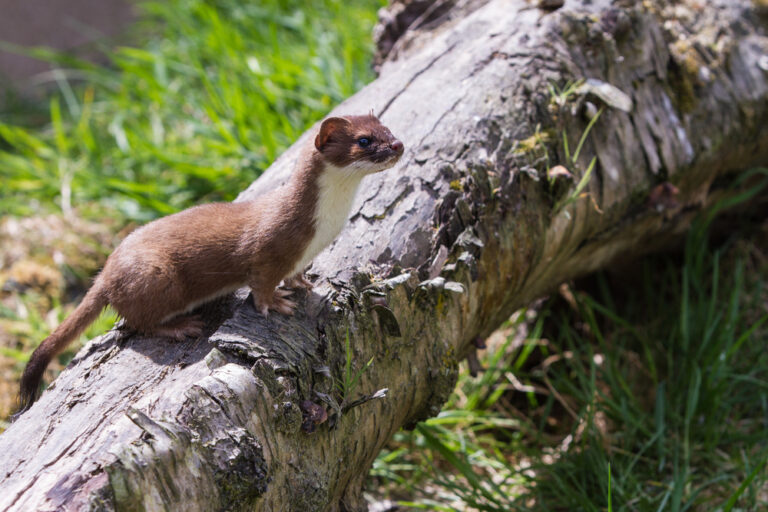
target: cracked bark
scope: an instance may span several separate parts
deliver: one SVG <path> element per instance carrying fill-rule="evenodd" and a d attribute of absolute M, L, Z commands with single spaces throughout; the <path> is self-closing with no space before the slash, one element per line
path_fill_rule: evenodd
<path fill-rule="evenodd" d="M 649 3 L 568 0 L 561 9 L 545 13 L 520 0 L 447 2 L 406 31 L 382 31 L 392 39 L 378 79 L 334 111 L 338 114 L 364 112 L 373 106 L 408 147 L 403 166 L 366 179 L 344 233 L 313 264 L 317 287 L 301 298 L 298 316 L 261 318 L 241 294 L 206 308 L 207 337 L 178 344 L 113 331 L 89 343 L 32 408 L 2 435 L 1 510 L 115 509 L 126 510 L 364 510 L 361 488 L 374 457 L 395 431 L 437 413 L 454 386 L 458 361 L 514 311 L 566 280 L 603 266 L 618 256 L 666 244 L 686 229 L 694 215 L 724 195 L 736 173 L 768 162 L 768 49 L 765 15 L 755 1 L 717 0 L 702 8 L 697 2 Z M 547 164 L 565 163 L 561 134 L 566 131 L 573 149 L 586 128 L 589 103 L 606 109 L 588 136 L 578 166 L 568 165 L 577 174 L 596 155 L 597 165 L 584 197 L 557 211 L 552 206 L 573 191 L 573 184 L 547 183 Z M 564 108 L 554 109 L 549 87 L 586 77 L 608 83 L 632 97 L 629 113 L 605 106 L 593 94 L 573 98 Z M 372 358 L 349 402 L 387 387 L 388 393 L 345 411 L 336 383 L 342 377 L 347 335 L 356 372 Z M 293 146 L 242 197 L 258 194 L 285 180 L 298 154 Z M 305 416 L 319 407 L 330 417 L 320 425 Z M 675 197 L 653 202 L 648 195 L 658 186 Z M 536 132 L 543 144 L 525 145 Z M 435 2 L 409 2 L 427 8 Z"/>

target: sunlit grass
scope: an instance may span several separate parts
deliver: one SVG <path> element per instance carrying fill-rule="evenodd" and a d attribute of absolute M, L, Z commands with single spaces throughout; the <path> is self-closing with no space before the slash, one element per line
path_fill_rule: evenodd
<path fill-rule="evenodd" d="M 200 0 L 173 0 L 139 4 L 144 16 L 137 32 L 146 35 L 142 45 L 121 47 L 108 55 L 112 66 L 101 67 L 42 49 L 22 50 L 58 63 L 55 83 L 59 92 L 48 101 L 50 123 L 41 129 L 21 128 L 0 119 L 0 211 L 23 216 L 55 203 L 65 211 L 96 200 L 130 219 L 145 220 L 201 202 L 231 199 L 257 177 L 269 163 L 312 123 L 371 79 L 370 60 L 372 52 L 371 32 L 380 0 L 346 3 L 334 0 L 245 2 L 226 0 L 213 3 Z"/>

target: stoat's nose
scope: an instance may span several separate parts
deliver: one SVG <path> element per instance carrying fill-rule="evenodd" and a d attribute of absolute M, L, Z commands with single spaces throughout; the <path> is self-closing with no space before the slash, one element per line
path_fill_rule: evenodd
<path fill-rule="evenodd" d="M 400 140 L 396 140 L 390 144 L 391 149 L 395 151 L 400 154 L 402 154 L 404 150 L 404 148 L 403 144 Z"/>

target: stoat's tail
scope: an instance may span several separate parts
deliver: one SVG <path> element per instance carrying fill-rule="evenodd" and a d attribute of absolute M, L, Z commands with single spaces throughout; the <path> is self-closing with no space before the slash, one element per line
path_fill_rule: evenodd
<path fill-rule="evenodd" d="M 65 319 L 36 349 L 33 353 L 27 364 L 21 379 L 19 398 L 20 413 L 28 409 L 38 397 L 40 384 L 44 372 L 50 361 L 61 352 L 87 328 L 92 322 L 96 320 L 103 309 L 108 303 L 100 282 L 98 280 L 86 294 L 82 301 L 72 314 Z"/>

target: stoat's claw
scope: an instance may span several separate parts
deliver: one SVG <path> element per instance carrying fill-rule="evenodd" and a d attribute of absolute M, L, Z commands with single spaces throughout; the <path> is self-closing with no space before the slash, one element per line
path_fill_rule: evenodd
<path fill-rule="evenodd" d="M 313 287 L 313 283 L 306 278 L 303 273 L 299 273 L 285 280 L 285 285 L 290 288 L 311 290 Z"/>
<path fill-rule="evenodd" d="M 288 290 L 275 289 L 269 298 L 262 297 L 257 297 L 257 295 L 253 294 L 253 302 L 256 310 L 260 312 L 266 319 L 270 310 L 289 316 L 293 315 L 293 311 L 296 306 L 295 302 L 285 298 L 293 293 Z"/>
<path fill-rule="evenodd" d="M 292 301 L 285 299 L 281 299 L 280 301 L 276 301 L 272 308 L 282 314 L 288 316 L 292 316 L 294 312 L 294 308 L 296 307 L 296 303 Z"/>

